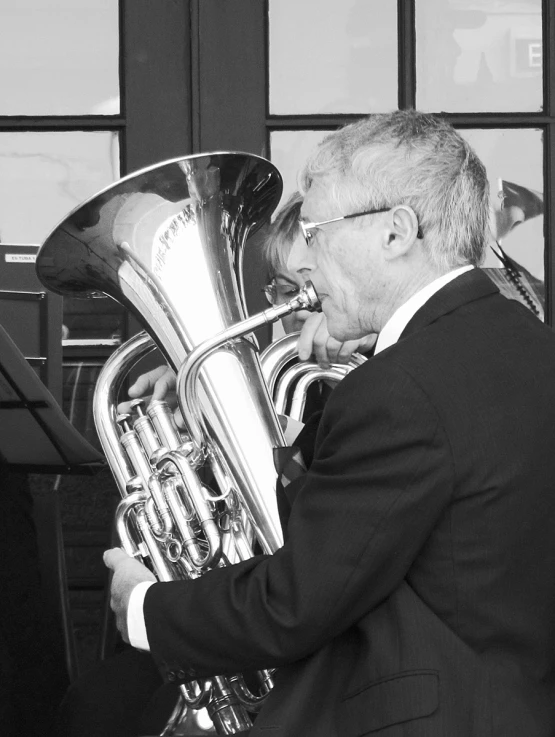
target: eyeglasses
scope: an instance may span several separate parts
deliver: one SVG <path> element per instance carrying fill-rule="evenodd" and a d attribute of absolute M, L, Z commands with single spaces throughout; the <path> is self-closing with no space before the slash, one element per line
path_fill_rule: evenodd
<path fill-rule="evenodd" d="M 292 284 L 278 284 L 274 278 L 270 283 L 264 286 L 262 290 L 263 291 L 268 302 L 272 305 L 277 305 L 286 303 L 298 295 L 300 291 L 300 287 Z"/>
<path fill-rule="evenodd" d="M 357 217 L 381 213 L 389 211 L 392 208 L 388 207 L 386 208 L 374 209 L 366 211 L 350 214 L 319 222 L 305 222 L 299 219 L 299 225 L 301 229 L 307 245 L 310 246 L 314 236 L 313 231 L 322 226 L 327 224 Z M 421 239 L 424 237 L 421 229 L 419 226 L 417 233 L 417 237 Z"/>

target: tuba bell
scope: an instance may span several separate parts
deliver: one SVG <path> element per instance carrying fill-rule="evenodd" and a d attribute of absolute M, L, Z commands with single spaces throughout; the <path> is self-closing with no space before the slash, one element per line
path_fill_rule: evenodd
<path fill-rule="evenodd" d="M 271 554 L 283 544 L 275 496 L 276 474 L 272 449 L 285 444 L 278 418 L 263 376 L 253 330 L 298 309 L 317 309 L 318 299 L 310 284 L 288 304 L 274 307 L 247 319 L 241 270 L 245 239 L 269 218 L 281 197 L 282 185 L 278 170 L 267 160 L 250 154 L 221 152 L 174 159 L 127 176 L 72 211 L 47 238 L 37 256 L 36 269 L 44 286 L 61 295 L 90 298 L 106 294 L 128 309 L 148 331 L 131 338 L 108 359 L 97 382 L 93 409 L 98 435 L 121 496 L 114 524 L 126 553 L 143 558 L 161 581 L 194 578 L 215 568 L 251 558 L 255 548 Z M 272 685 L 272 672 L 260 671 L 258 688 L 249 688 L 241 674 L 190 682 L 180 687 L 180 699 L 163 735 L 178 734 L 190 710 L 206 708 L 218 734 L 228 735 L 247 730 Z M 178 431 L 166 402 L 152 402 L 147 408 L 137 402 L 135 416 L 118 416 L 116 404 L 125 379 L 133 367 L 157 346 L 177 376 L 177 397 L 187 432 Z"/>

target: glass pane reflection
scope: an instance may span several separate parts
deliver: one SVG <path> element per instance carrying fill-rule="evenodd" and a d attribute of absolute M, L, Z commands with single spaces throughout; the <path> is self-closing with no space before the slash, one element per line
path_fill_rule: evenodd
<path fill-rule="evenodd" d="M 490 183 L 492 214 L 491 220 L 492 240 L 483 267 L 501 270 L 493 278 L 505 295 L 528 303 L 529 298 L 523 298 L 518 285 L 496 253 L 507 256 L 519 272 L 521 281 L 543 318 L 544 300 L 544 253 L 545 245 L 543 227 L 543 145 L 542 132 L 538 130 L 515 129 L 473 130 L 460 131 L 473 147 L 485 165 Z"/>
<path fill-rule="evenodd" d="M 120 110 L 119 91 L 119 55 L 118 0 L 3 0 L 0 30 L 0 115 L 51 115 L 118 114 Z"/>
<path fill-rule="evenodd" d="M 41 243 L 55 225 L 71 210 L 81 202 L 119 177 L 119 147 L 117 134 L 105 131 L 89 132 L 76 131 L 72 132 L 10 132 L 0 133 L 0 241 L 14 243 Z"/>
<path fill-rule="evenodd" d="M 320 0 L 269 0 L 270 114 L 365 113 L 389 110 L 397 106 L 397 3 L 380 0 Z"/>
<path fill-rule="evenodd" d="M 456 112 L 540 111 L 543 103 L 542 82 L 542 0 L 416 0 L 417 108 L 424 110 Z"/>
<path fill-rule="evenodd" d="M 298 189 L 298 174 L 308 156 L 316 146 L 330 131 L 299 131 L 289 130 L 272 132 L 270 138 L 270 158 L 279 170 L 283 178 L 284 184 L 283 196 L 280 205 L 284 203 L 292 193 Z"/>

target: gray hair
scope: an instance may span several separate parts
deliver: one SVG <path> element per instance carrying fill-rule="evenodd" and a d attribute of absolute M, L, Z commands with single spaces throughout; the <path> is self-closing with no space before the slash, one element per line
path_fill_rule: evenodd
<path fill-rule="evenodd" d="M 470 146 L 452 126 L 438 117 L 412 110 L 403 110 L 385 114 L 375 114 L 332 133 L 323 140 L 307 162 L 301 174 L 301 185 L 304 192 L 309 189 L 314 178 L 331 175 L 331 195 L 344 214 L 361 210 L 406 204 L 414 210 L 424 237 L 424 246 L 436 267 L 443 271 L 467 264 L 479 265 L 484 259 L 489 221 L 489 186 L 484 166 Z"/>
<path fill-rule="evenodd" d="M 274 221 L 270 226 L 262 250 L 262 254 L 266 262 L 271 279 L 285 265 L 289 251 L 296 237 L 301 232 L 299 222 L 303 197 L 299 192 L 295 192 L 289 198 L 285 204 L 279 211 Z"/>

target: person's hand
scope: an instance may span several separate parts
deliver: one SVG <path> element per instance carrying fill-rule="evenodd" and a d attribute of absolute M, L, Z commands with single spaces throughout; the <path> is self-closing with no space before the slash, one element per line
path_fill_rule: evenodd
<path fill-rule="evenodd" d="M 184 426 L 182 417 L 177 405 L 177 399 L 175 391 L 176 385 L 176 376 L 172 369 L 168 366 L 164 365 L 156 368 L 146 373 L 141 375 L 129 389 L 129 395 L 132 399 L 143 398 L 147 404 L 153 400 L 165 400 L 174 412 L 174 418 L 178 427 L 183 428 Z M 123 414 L 131 413 L 131 399 L 118 405 L 118 413 Z"/>
<path fill-rule="evenodd" d="M 156 581 L 154 574 L 139 561 L 131 557 L 120 547 L 105 551 L 103 558 L 105 565 L 114 572 L 111 583 L 111 607 L 115 614 L 117 627 L 125 642 L 129 642 L 127 623 L 127 614 L 131 593 L 137 584 L 144 582 Z"/>
<path fill-rule="evenodd" d="M 176 382 L 176 376 L 172 369 L 166 365 L 162 365 L 138 377 L 134 383 L 129 389 L 129 395 L 132 399 L 143 398 L 147 401 L 158 400 L 165 400 L 172 408 L 177 405 L 175 392 Z M 130 402 L 129 400 L 118 405 L 118 412 L 122 413 L 131 411 Z"/>
<path fill-rule="evenodd" d="M 327 329 L 326 316 L 322 313 L 312 313 L 303 324 L 297 346 L 298 355 L 300 360 L 309 360 L 312 355 L 321 368 L 329 368 L 332 363 L 345 364 L 349 362 L 354 352 L 365 352 L 371 349 L 376 341 L 377 335 L 373 334 L 360 339 L 341 342 L 331 337 Z"/>

